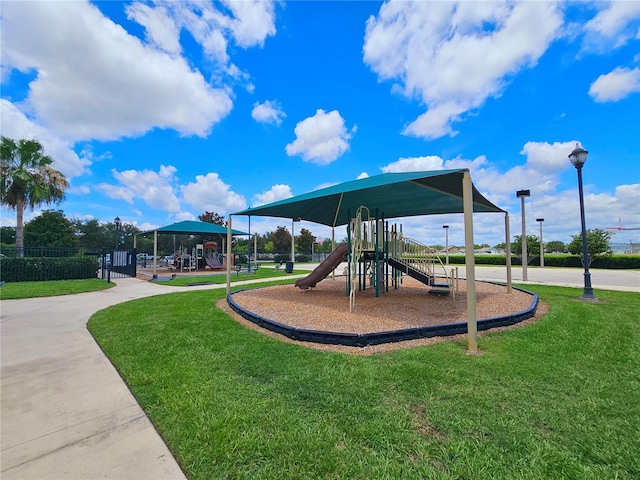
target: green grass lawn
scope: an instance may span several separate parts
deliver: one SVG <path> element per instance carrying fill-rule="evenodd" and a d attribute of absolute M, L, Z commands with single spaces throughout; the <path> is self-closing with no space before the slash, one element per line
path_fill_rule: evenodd
<path fill-rule="evenodd" d="M 82 279 L 80 280 L 68 280 L 48 281 L 26 282 L 9 282 L 4 284 L 0 289 L 0 299 L 16 299 L 42 297 L 64 295 L 96 291 L 114 287 L 116 283 L 107 283 L 106 280 L 96 279 Z"/>
<path fill-rule="evenodd" d="M 224 273 L 209 275 L 197 275 L 179 276 L 179 274 L 174 278 L 170 280 L 163 280 L 155 282 L 159 285 L 182 286 L 187 286 L 197 284 L 222 284 L 226 283 L 226 274 Z M 279 277 L 283 277 L 291 275 L 306 275 L 311 273 L 311 271 L 303 270 L 295 270 L 290 274 L 285 273 L 283 268 L 278 271 L 272 268 L 266 268 L 262 267 L 252 274 L 245 271 L 238 273 L 231 271 L 231 282 L 243 281 L 247 280 L 266 279 L 273 280 Z"/>
<path fill-rule="evenodd" d="M 319 351 L 280 341 L 241 326 L 214 306 L 224 291 L 187 292 L 128 302 L 94 314 L 88 327 L 130 387 L 190 479 L 236 478 L 244 479 L 639 479 L 640 471 L 640 294 L 597 290 L 601 304 L 580 303 L 581 289 L 528 285 L 552 306 L 549 314 L 530 326 L 480 337 L 481 356 L 466 354 L 466 342 L 451 341 L 372 356 L 361 356 Z"/>

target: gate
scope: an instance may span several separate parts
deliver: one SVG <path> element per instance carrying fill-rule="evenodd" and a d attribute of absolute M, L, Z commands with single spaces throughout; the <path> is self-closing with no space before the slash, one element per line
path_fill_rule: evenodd
<path fill-rule="evenodd" d="M 104 251 L 100 259 L 101 264 L 100 273 L 100 278 L 109 280 L 112 278 L 135 277 L 137 273 L 136 264 L 137 255 L 136 254 L 136 249 L 129 249 L 127 250 L 113 250 L 108 253 Z"/>

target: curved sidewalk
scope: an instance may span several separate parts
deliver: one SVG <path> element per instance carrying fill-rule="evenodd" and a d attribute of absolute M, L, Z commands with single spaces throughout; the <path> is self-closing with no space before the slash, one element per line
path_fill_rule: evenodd
<path fill-rule="evenodd" d="M 162 293 L 157 286 L 134 279 L 118 279 L 116 287 L 103 291 L 74 295 L 17 300 L 4 300 L 0 303 L 2 328 L 1 345 L 1 479 L 57 479 L 62 478 L 85 479 L 185 479 L 184 474 L 127 387 L 87 330 L 86 323 L 92 314 L 106 307 L 132 299 Z"/>
<path fill-rule="evenodd" d="M 5 479 L 105 479 L 142 480 L 185 479 L 184 474 L 147 417 L 116 371 L 99 348 L 86 328 L 86 323 L 93 313 L 109 306 L 133 299 L 175 292 L 185 292 L 185 287 L 172 287 L 129 278 L 116 280 L 117 287 L 102 291 L 74 295 L 17 300 L 0 301 L 1 337 L 1 405 L 0 478 Z M 640 272 L 593 270 L 592 275 L 594 290 L 605 289 L 640 292 Z M 529 268 L 529 282 L 580 287 L 583 283 L 582 271 L 575 269 Z M 506 281 L 505 269 L 498 267 L 478 267 L 475 274 L 478 280 Z M 521 283 L 521 269 L 513 268 L 513 282 Z M 222 288 L 226 285 L 208 285 L 188 288 L 192 290 Z M 459 277 L 464 277 L 464 267 L 459 269 Z M 264 282 L 253 280 L 245 283 Z"/>
<path fill-rule="evenodd" d="M 157 480 L 186 478 L 154 427 L 114 368 L 97 345 L 86 327 L 88 319 L 96 312 L 109 306 L 133 299 L 175 292 L 184 292 L 185 288 L 160 285 L 132 278 L 115 279 L 116 286 L 110 289 L 75 295 L 0 301 L 1 337 L 1 394 L 0 479 L 89 479 Z M 207 285 L 188 289 L 225 288 L 225 285 Z"/>

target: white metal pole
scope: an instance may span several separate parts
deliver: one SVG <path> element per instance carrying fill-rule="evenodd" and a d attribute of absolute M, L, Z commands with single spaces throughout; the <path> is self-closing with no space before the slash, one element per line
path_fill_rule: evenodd
<path fill-rule="evenodd" d="M 226 260 L 226 291 L 227 297 L 230 293 L 231 277 L 231 269 L 232 231 L 232 217 L 230 214 L 227 223 L 227 237 Z"/>
<path fill-rule="evenodd" d="M 477 353 L 478 349 L 477 336 L 476 294 L 475 283 L 475 265 L 473 233 L 473 190 L 472 183 L 469 171 L 466 169 L 463 173 L 462 185 L 463 189 L 463 203 L 465 238 L 465 254 L 467 293 L 467 312 L 468 334 L 468 351 L 471 353 Z"/>
<path fill-rule="evenodd" d="M 505 246 L 506 264 L 507 286 L 507 293 L 511 293 L 512 289 L 512 272 L 511 257 L 510 234 L 510 224 L 508 212 L 505 212 Z"/>
<path fill-rule="evenodd" d="M 154 255 L 153 262 L 153 274 L 156 275 L 157 273 L 157 254 L 158 234 L 157 230 L 158 229 L 154 230 L 154 238 L 153 257 Z"/>
<path fill-rule="evenodd" d="M 542 222 L 543 224 L 543 219 L 538 219 L 540 226 L 540 268 L 544 267 L 544 253 L 543 234 L 543 229 Z"/>
<path fill-rule="evenodd" d="M 522 229 L 522 235 L 521 239 L 522 249 L 522 269 L 523 281 L 528 281 L 527 272 L 528 257 L 527 248 L 526 230 L 525 211 L 525 197 L 521 195 L 521 207 Z"/>
<path fill-rule="evenodd" d="M 292 222 L 291 239 L 291 261 L 294 262 L 295 245 L 294 244 L 294 224 L 295 220 L 296 219 L 292 218 Z"/>
<path fill-rule="evenodd" d="M 257 264 L 257 238 L 258 234 L 256 233 L 254 233 L 254 248 L 253 250 L 254 260 Z"/>
<path fill-rule="evenodd" d="M 449 265 L 449 252 L 448 248 L 449 244 L 448 239 L 448 233 L 449 227 L 450 226 L 446 225 L 442 227 L 445 229 L 445 245 L 446 265 Z"/>

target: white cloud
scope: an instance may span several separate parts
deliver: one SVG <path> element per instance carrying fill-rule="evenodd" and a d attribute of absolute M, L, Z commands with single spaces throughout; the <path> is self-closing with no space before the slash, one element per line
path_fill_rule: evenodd
<path fill-rule="evenodd" d="M 575 147 L 577 141 L 546 143 L 548 142 L 533 142 L 531 141 L 526 143 L 520 153 L 527 156 L 527 166 L 535 175 L 556 174 L 566 170 L 571 165 L 568 156 Z"/>
<path fill-rule="evenodd" d="M 160 173 L 145 169 L 141 171 L 135 170 L 127 170 L 120 172 L 112 168 L 112 176 L 121 183 L 117 186 L 104 183 L 97 185 L 96 189 L 113 199 L 121 199 L 133 205 L 135 198 L 141 198 L 149 207 L 174 213 L 180 211 L 180 203 L 171 184 L 174 180 L 173 174 L 176 170 L 171 166 L 160 166 Z"/>
<path fill-rule="evenodd" d="M 30 84 L 29 95 L 25 103 L 32 112 L 34 120 L 45 125 L 59 136 L 68 140 L 97 139 L 115 139 L 120 137 L 141 135 L 155 127 L 174 129 L 184 135 L 207 135 L 212 126 L 230 113 L 232 101 L 227 88 L 213 88 L 199 71 L 192 69 L 183 58 L 168 54 L 152 45 L 146 45 L 100 13 L 97 7 L 86 2 L 9 2 L 3 5 L 2 17 L 3 51 L 3 65 L 25 72 L 33 69 L 39 74 Z"/>
<path fill-rule="evenodd" d="M 355 178 L 359 179 L 368 178 L 369 176 L 370 175 L 366 172 L 363 172 L 361 173 Z"/>
<path fill-rule="evenodd" d="M 627 43 L 630 39 L 639 38 L 640 32 L 638 25 L 638 20 L 640 17 L 640 2 L 632 0 L 616 0 L 608 2 L 602 2 L 599 4 L 606 7 L 599 11 L 597 15 L 586 23 L 583 28 L 586 31 L 584 48 L 587 50 L 594 50 L 600 52 L 604 52 L 612 48 L 617 48 Z"/>
<path fill-rule="evenodd" d="M 181 211 L 176 214 L 171 216 L 173 222 L 187 221 L 191 221 L 196 220 L 196 216 L 189 212 L 183 211 Z"/>
<path fill-rule="evenodd" d="M 315 163 L 319 165 L 326 165 L 332 163 L 349 149 L 349 142 L 351 135 L 346 128 L 344 120 L 337 110 L 326 113 L 323 109 L 318 109 L 315 115 L 307 118 L 298 123 L 295 128 L 296 139 L 286 146 L 286 153 L 290 156 L 301 155 L 304 161 Z"/>
<path fill-rule="evenodd" d="M 67 191 L 67 193 L 77 195 L 87 195 L 91 193 L 91 189 L 86 185 L 80 185 L 78 186 L 70 186 Z"/>
<path fill-rule="evenodd" d="M 526 162 L 522 165 L 517 165 L 502 173 L 488 163 L 480 168 L 472 170 L 474 184 L 482 191 L 489 192 L 493 202 L 510 202 L 514 200 L 515 191 L 521 189 L 530 189 L 533 197 L 553 194 L 560 182 L 560 175 L 571 167 L 568 156 L 575 146 L 576 140 L 567 142 L 555 142 L 551 144 L 546 142 L 527 142 L 520 153 L 526 156 Z"/>
<path fill-rule="evenodd" d="M 239 2 L 237 1 L 228 0 L 223 3 L 233 12 L 234 18 L 231 24 L 231 29 L 238 45 L 245 48 L 256 45 L 263 46 L 266 38 L 276 34 L 275 21 L 275 7 L 273 2 L 261 0 L 247 0 Z"/>
<path fill-rule="evenodd" d="M 444 168 L 444 160 L 438 156 L 426 156 L 424 157 L 418 157 L 402 158 L 397 161 L 382 167 L 381 169 L 383 173 L 396 173 L 400 172 L 423 171 L 440 170 Z"/>
<path fill-rule="evenodd" d="M 54 160 L 52 166 L 64 174 L 68 180 L 86 173 L 88 168 L 92 164 L 91 157 L 84 151 L 80 157 L 73 149 L 73 145 L 57 136 L 49 130 L 38 125 L 32 121 L 12 103 L 4 99 L 0 99 L 0 117 L 2 121 L 2 135 L 15 139 L 35 139 L 43 145 L 44 153 Z"/>
<path fill-rule="evenodd" d="M 140 230 L 144 232 L 154 230 L 163 226 L 164 225 L 159 225 L 148 222 L 144 222 L 139 224 L 136 223 L 138 222 L 132 222 L 135 223 Z"/>
<path fill-rule="evenodd" d="M 427 107 L 427 111 L 407 127 L 403 133 L 429 139 L 456 134 L 452 124 L 461 120 L 463 114 L 481 106 L 488 97 L 499 97 L 511 78 L 521 70 L 535 65 L 557 35 L 562 22 L 562 16 L 556 2 L 417 2 L 387 2 L 381 7 L 377 17 L 370 17 L 367 23 L 364 48 L 364 60 L 382 80 L 395 80 L 399 82 L 393 89 L 411 98 L 417 98 Z"/>
<path fill-rule="evenodd" d="M 427 171 L 450 169 L 469 169 L 474 185 L 495 204 L 499 205 L 505 202 L 511 202 L 516 190 L 521 189 L 529 189 L 537 195 L 546 195 L 554 192 L 559 182 L 560 174 L 571 166 L 567 156 L 575 148 L 576 141 L 547 143 L 543 142 L 527 142 L 520 153 L 526 156 L 526 162 L 521 165 L 516 165 L 505 172 L 500 171 L 494 167 L 483 154 L 471 160 L 459 157 L 445 160 L 438 156 L 429 156 L 402 158 L 381 168 L 383 173 L 394 172 Z"/>
<path fill-rule="evenodd" d="M 279 127 L 286 116 L 279 103 L 280 102 L 267 100 L 263 103 L 255 103 L 251 115 L 253 119 L 260 123 L 273 124 Z"/>
<path fill-rule="evenodd" d="M 589 94 L 597 102 L 614 102 L 622 99 L 634 92 L 640 92 L 640 68 L 637 67 L 633 69 L 618 67 L 609 73 L 601 75 L 592 83 L 589 90 Z"/>
<path fill-rule="evenodd" d="M 101 183 L 96 186 L 96 190 L 101 192 L 108 197 L 112 199 L 118 199 L 123 200 L 129 204 L 133 204 L 135 196 L 133 191 L 125 186 L 119 185 L 114 185 L 105 183 Z"/>
<path fill-rule="evenodd" d="M 182 50 L 179 37 L 180 30 L 166 8 L 160 6 L 153 8 L 148 5 L 142 3 L 136 2 L 125 7 L 128 18 L 136 22 L 145 27 L 147 35 L 147 39 L 149 43 L 170 54 L 179 54 Z"/>
<path fill-rule="evenodd" d="M 167 7 L 173 20 L 179 27 L 184 29 L 202 46 L 205 57 L 212 63 L 221 67 L 221 71 L 214 72 L 216 77 L 222 74 L 230 75 L 234 79 L 243 78 L 246 82 L 248 75 L 240 71 L 237 66 L 229 63 L 229 42 L 233 41 L 242 48 L 257 46 L 262 47 L 267 37 L 276 35 L 275 18 L 275 5 L 273 1 L 251 0 L 239 2 L 226 0 L 218 3 L 210 2 L 191 1 L 185 2 L 157 2 L 159 8 Z M 253 86 L 249 83 L 247 89 L 252 90 Z"/>
<path fill-rule="evenodd" d="M 213 212 L 223 215 L 229 212 L 234 212 L 246 208 L 246 202 L 243 196 L 232 191 L 229 186 L 222 181 L 217 173 L 209 173 L 205 175 L 196 175 L 196 183 L 190 183 L 185 186 L 181 187 L 182 193 L 184 200 L 200 213 L 207 211 Z"/>
<path fill-rule="evenodd" d="M 293 196 L 289 185 L 277 184 L 272 187 L 268 191 L 258 194 L 254 195 L 254 200 L 253 207 L 267 204 L 288 198 Z"/>

